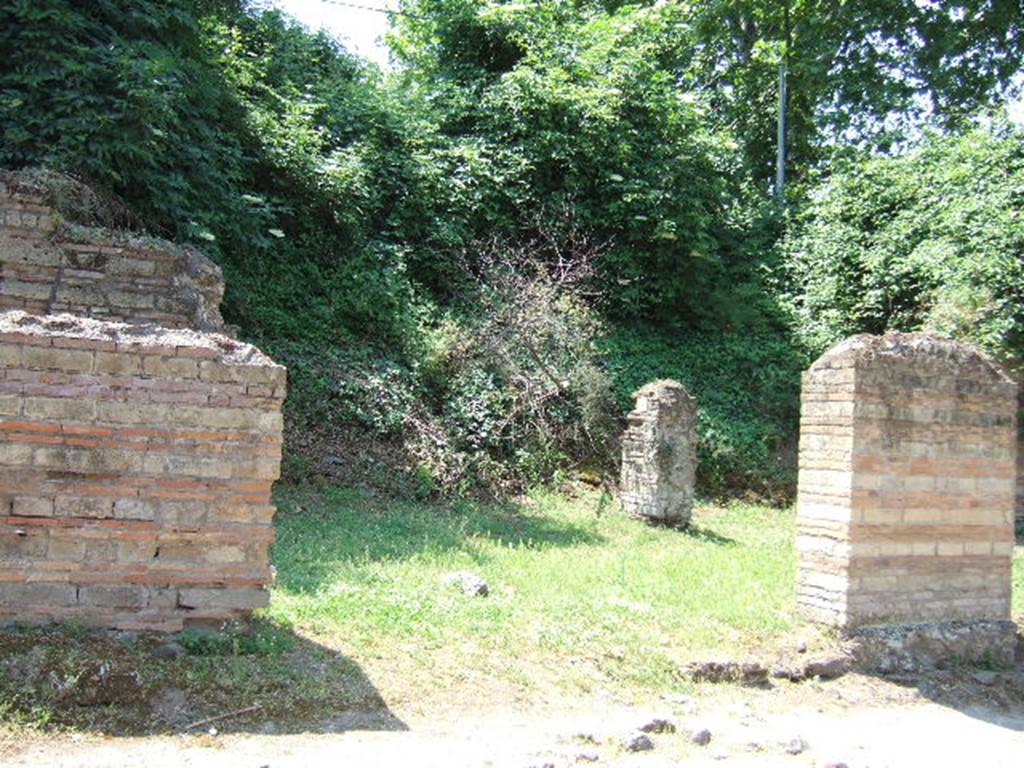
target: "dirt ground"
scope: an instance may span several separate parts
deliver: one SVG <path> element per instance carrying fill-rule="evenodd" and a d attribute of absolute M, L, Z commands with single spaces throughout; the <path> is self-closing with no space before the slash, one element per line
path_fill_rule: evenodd
<path fill-rule="evenodd" d="M 83 735 L 19 735 L 0 744 L 0 765 L 91 768 L 144 765 L 148 768 L 226 766 L 281 768 L 329 765 L 379 766 L 535 768 L 595 765 L 654 768 L 665 766 L 763 766 L 877 768 L 954 766 L 976 768 L 1024 766 L 1024 669 L 1004 673 L 946 672 L 912 680 L 896 680 L 853 674 L 828 682 L 785 683 L 768 689 L 724 684 L 701 684 L 692 696 L 672 696 L 638 705 L 598 699 L 511 709 L 494 702 L 465 702 L 432 715 L 425 707 L 393 708 L 386 719 L 374 713 L 343 712 L 316 732 L 275 735 L 272 722 L 253 733 L 222 734 L 201 729 L 199 734 L 135 738 Z M 676 732 L 651 732 L 652 749 L 633 753 L 624 745 L 642 727 L 658 719 L 670 721 Z M 711 740 L 703 746 L 693 742 L 694 733 L 707 730 Z"/>

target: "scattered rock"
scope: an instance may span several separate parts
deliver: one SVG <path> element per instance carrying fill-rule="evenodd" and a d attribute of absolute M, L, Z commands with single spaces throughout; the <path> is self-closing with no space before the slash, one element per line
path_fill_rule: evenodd
<path fill-rule="evenodd" d="M 152 651 L 151 656 L 155 659 L 175 659 L 181 657 L 185 652 L 184 646 L 172 641 L 161 644 Z"/>
<path fill-rule="evenodd" d="M 586 731 L 582 731 L 575 734 L 574 738 L 580 741 L 592 744 L 598 744 L 599 740 L 593 733 Z"/>
<path fill-rule="evenodd" d="M 601 756 L 595 751 L 586 751 L 578 752 L 575 758 L 577 762 L 598 762 Z"/>
<path fill-rule="evenodd" d="M 801 738 L 794 738 L 782 743 L 784 751 L 788 754 L 793 755 L 798 755 L 809 749 L 809 744 Z"/>
<path fill-rule="evenodd" d="M 777 679 L 784 679 L 794 682 L 800 682 L 808 679 L 817 678 L 824 680 L 836 679 L 846 674 L 852 668 L 852 661 L 849 657 L 842 655 L 837 655 L 809 659 L 805 663 L 794 666 L 779 665 L 771 668 L 770 673 L 771 677 Z"/>
<path fill-rule="evenodd" d="M 654 744 L 652 740 L 646 733 L 640 732 L 636 732 L 625 737 L 622 741 L 622 747 L 625 751 L 634 752 L 648 751 L 654 749 Z"/>
<path fill-rule="evenodd" d="M 807 652 L 808 646 L 806 640 L 801 639 L 796 643 L 796 648 L 797 652 L 802 654 Z"/>
<path fill-rule="evenodd" d="M 706 746 L 710 743 L 712 736 L 711 731 L 705 728 L 692 732 L 690 738 L 691 742 L 700 746 Z"/>
<path fill-rule="evenodd" d="M 445 578 L 445 583 L 451 586 L 459 588 L 466 596 L 484 597 L 489 594 L 489 587 L 486 581 L 478 575 L 474 573 L 466 571 L 449 573 Z"/>
<path fill-rule="evenodd" d="M 747 684 L 765 683 L 769 675 L 769 668 L 758 662 L 742 662 L 709 660 L 690 663 L 684 670 L 685 674 L 696 682 L 737 682 Z"/>
<path fill-rule="evenodd" d="M 804 672 L 806 677 L 817 677 L 824 680 L 828 680 L 835 679 L 844 675 L 850 670 L 851 661 L 847 656 L 836 655 L 838 656 L 827 657 L 811 660 L 805 665 Z"/>
<path fill-rule="evenodd" d="M 673 733 L 677 730 L 675 724 L 668 719 L 655 716 L 639 727 L 639 731 L 646 733 Z"/>
<path fill-rule="evenodd" d="M 799 667 L 792 667 L 781 665 L 771 667 L 770 676 L 774 679 L 781 679 L 788 680 L 792 682 L 798 682 L 804 679 L 804 669 Z"/>
<path fill-rule="evenodd" d="M 994 684 L 998 678 L 998 673 L 994 671 L 984 670 L 979 670 L 972 673 L 974 680 L 986 686 Z"/>
<path fill-rule="evenodd" d="M 848 765 L 844 762 L 829 762 L 824 765 L 824 768 L 848 768 Z"/>

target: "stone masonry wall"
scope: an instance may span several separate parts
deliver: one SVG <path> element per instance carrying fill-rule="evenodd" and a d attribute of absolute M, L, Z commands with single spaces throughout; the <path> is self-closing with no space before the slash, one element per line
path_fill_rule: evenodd
<path fill-rule="evenodd" d="M 1017 388 L 988 358 L 973 348 L 924 333 L 853 337 L 831 349 L 803 374 L 798 510 L 799 606 L 809 617 L 848 629 L 937 623 L 991 627 L 1006 636 L 1012 650 L 1012 626 L 1009 622 L 1016 462 Z"/>
<path fill-rule="evenodd" d="M 683 526 L 689 523 L 692 511 L 696 468 L 697 412 L 696 401 L 679 382 L 665 380 L 647 384 L 635 393 L 636 403 L 633 411 L 627 417 L 627 425 L 622 441 L 621 498 L 627 514 L 656 523 Z"/>
<path fill-rule="evenodd" d="M 285 390 L 285 371 L 252 347 L 220 335 L 107 322 L 66 315 L 41 318 L 16 311 L 0 313 L 0 620 L 45 621 L 70 618 L 105 626 L 175 630 L 191 624 L 225 621 L 266 604 L 270 576 L 267 551 L 273 537 L 270 489 L 279 472 L 282 426 L 280 409 Z"/>
<path fill-rule="evenodd" d="M 35 314 L 70 313 L 114 320 L 155 323 L 167 327 L 219 331 L 224 328 L 218 307 L 224 291 L 220 268 L 197 251 L 155 239 L 70 225 L 50 206 L 48 186 L 32 175 L 0 172 L 0 309 L 22 309 Z"/>

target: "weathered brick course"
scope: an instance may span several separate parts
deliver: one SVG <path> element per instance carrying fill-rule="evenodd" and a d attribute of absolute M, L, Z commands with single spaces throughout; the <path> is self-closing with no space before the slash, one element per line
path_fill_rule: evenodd
<path fill-rule="evenodd" d="M 985 627 L 1004 627 L 1010 616 L 1010 578 L 1017 465 L 1016 436 L 1017 387 L 996 365 L 974 348 L 925 334 L 890 334 L 882 337 L 856 336 L 827 351 L 803 376 L 798 513 L 799 603 L 806 616 L 850 630 L 872 626 L 954 622 L 983 622 Z"/>
<path fill-rule="evenodd" d="M 70 225 L 49 206 L 50 189 L 44 177 L 0 171 L 0 309 L 20 309 L 37 314 L 64 313 L 115 320 L 153 323 L 172 328 L 193 328 L 212 331 L 224 329 L 218 306 L 224 292 L 220 268 L 197 251 L 151 238 Z"/>
<path fill-rule="evenodd" d="M 187 330 L 138 326 L 65 315 L 39 317 L 19 311 L 0 312 L 0 620 L 47 621 L 71 618 L 100 625 L 175 630 L 194 622 L 216 622 L 238 617 L 266 603 L 269 577 L 268 548 L 273 539 L 270 487 L 278 475 L 281 449 L 281 405 L 285 392 L 285 371 L 253 348 L 224 336 Z M 202 378 L 202 365 L 216 366 L 216 379 Z"/>
<path fill-rule="evenodd" d="M 1024 528 L 1024 433 L 1024 386 L 1024 381 L 1018 384 L 1018 441 L 1017 464 L 1016 509 L 1016 522 L 1019 527 Z"/>

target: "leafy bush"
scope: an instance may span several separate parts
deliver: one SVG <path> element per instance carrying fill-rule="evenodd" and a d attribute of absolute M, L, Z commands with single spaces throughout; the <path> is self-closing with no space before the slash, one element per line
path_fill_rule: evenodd
<path fill-rule="evenodd" d="M 271 348 L 279 359 L 295 366 L 287 405 L 289 440 L 293 447 L 306 445 L 326 474 L 334 474 L 328 465 L 340 453 L 351 456 L 357 443 L 392 446 L 388 454 L 376 456 L 405 480 L 405 490 L 420 496 L 438 491 L 466 492 L 514 487 L 544 481 L 560 469 L 587 464 L 604 471 L 612 465 L 618 422 L 610 381 L 600 365 L 594 341 L 601 327 L 596 313 L 583 298 L 594 253 L 583 250 L 564 253 L 560 272 L 550 270 L 549 241 L 532 241 L 516 246 L 494 243 L 474 249 L 475 278 L 468 269 L 455 310 L 421 305 L 417 314 L 418 330 L 409 340 L 404 363 L 394 351 L 363 345 L 325 349 L 303 344 L 282 344 Z"/>
<path fill-rule="evenodd" d="M 785 241 L 781 291 L 792 314 L 793 326 L 808 347 L 817 352 L 851 333 L 930 329 L 980 344 L 1002 360 L 1019 363 L 1024 357 L 1024 221 L 1020 213 L 1024 199 L 1024 131 L 1018 128 L 996 128 L 954 137 L 930 136 L 921 148 L 898 157 L 870 158 L 852 163 L 818 188 Z"/>
<path fill-rule="evenodd" d="M 701 92 L 680 90 L 680 71 L 688 62 L 686 10 L 673 3 L 600 12 L 559 2 L 493 3 L 482 0 L 418 0 L 408 3 L 414 14 L 400 17 L 395 49 L 410 66 L 400 75 L 404 88 L 429 94 L 432 117 L 438 124 L 431 176 L 438 185 L 424 190 L 449 220 L 444 241 L 429 240 L 413 257 L 412 271 L 428 285 L 445 285 L 450 278 L 452 237 L 465 244 L 498 236 L 512 239 L 540 219 L 550 226 L 567 217 L 596 241 L 608 244 L 595 264 L 613 315 L 635 319 L 708 318 L 723 310 L 723 293 L 717 290 L 739 255 L 735 247 L 750 180 L 731 134 L 712 129 L 711 107 Z"/>

